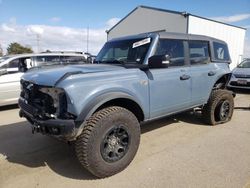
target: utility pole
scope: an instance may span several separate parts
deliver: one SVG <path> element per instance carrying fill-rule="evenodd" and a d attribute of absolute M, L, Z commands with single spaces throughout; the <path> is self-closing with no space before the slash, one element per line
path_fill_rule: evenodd
<path fill-rule="evenodd" d="M 87 47 L 86 51 L 88 54 L 89 48 L 88 50 L 89 46 L 89 24 L 87 27 L 87 37 L 86 35 L 87 39 L 87 45 L 86 43 Z"/>
<path fill-rule="evenodd" d="M 37 51 L 39 54 L 40 50 L 40 35 L 38 34 L 36 34 L 37 46 Z"/>

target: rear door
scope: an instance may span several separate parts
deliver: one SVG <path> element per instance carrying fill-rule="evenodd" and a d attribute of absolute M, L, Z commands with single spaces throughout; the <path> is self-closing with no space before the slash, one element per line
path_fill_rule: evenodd
<path fill-rule="evenodd" d="M 190 69 L 185 60 L 185 50 L 184 46 L 186 44 L 184 40 L 166 39 L 160 39 L 155 55 L 170 55 L 170 63 L 168 68 L 164 68 L 150 69 L 149 85 L 150 87 L 150 108 L 151 118 L 163 116 L 172 113 L 176 112 L 181 111 L 189 107 L 190 103 L 191 95 L 191 82 L 189 70 Z"/>
<path fill-rule="evenodd" d="M 189 52 L 190 72 L 191 76 L 192 86 L 192 94 L 191 105 L 194 106 L 205 103 L 209 96 L 213 86 L 215 82 L 217 71 L 216 65 L 213 63 L 211 63 L 211 55 L 210 50 L 209 41 L 191 40 L 189 42 L 188 40 Z"/>

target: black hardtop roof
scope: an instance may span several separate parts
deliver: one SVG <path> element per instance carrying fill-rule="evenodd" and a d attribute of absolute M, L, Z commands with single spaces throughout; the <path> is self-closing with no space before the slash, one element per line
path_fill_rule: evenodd
<path fill-rule="evenodd" d="M 225 41 L 218 39 L 208 36 L 203 35 L 191 34 L 180 33 L 166 32 L 159 32 L 160 38 L 178 39 L 182 39 L 195 40 L 210 41 L 213 41 L 223 43 L 225 43 Z"/>
<path fill-rule="evenodd" d="M 218 43 L 223 43 L 227 44 L 223 41 L 212 37 L 202 35 L 190 34 L 180 33 L 168 32 L 164 32 L 160 31 L 162 32 L 153 32 L 145 33 L 134 35 L 133 35 L 122 37 L 112 39 L 109 41 L 108 42 L 124 40 L 135 39 L 139 38 L 138 39 L 150 37 L 156 37 L 156 35 L 159 35 L 160 38 L 172 39 L 176 39 L 193 40 L 209 41 L 220 42 Z"/>
<path fill-rule="evenodd" d="M 155 32 L 151 32 L 147 33 L 143 33 L 139 34 L 131 35 L 120 37 L 114 38 L 108 41 L 109 42 L 116 41 L 125 40 L 134 39 L 138 39 L 150 37 L 154 37 L 158 34 Z"/>

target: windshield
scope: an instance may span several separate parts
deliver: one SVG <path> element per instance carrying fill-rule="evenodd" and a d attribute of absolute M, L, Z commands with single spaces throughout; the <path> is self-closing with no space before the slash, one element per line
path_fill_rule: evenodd
<path fill-rule="evenodd" d="M 238 67 L 239 68 L 250 68 L 250 60 L 245 60 L 239 64 Z"/>
<path fill-rule="evenodd" d="M 119 64 L 133 63 L 134 64 L 142 64 L 148 51 L 151 42 L 151 38 L 140 38 L 142 39 L 137 39 L 123 40 L 119 41 L 107 42 L 101 50 L 96 58 L 95 62 L 98 63 Z"/>

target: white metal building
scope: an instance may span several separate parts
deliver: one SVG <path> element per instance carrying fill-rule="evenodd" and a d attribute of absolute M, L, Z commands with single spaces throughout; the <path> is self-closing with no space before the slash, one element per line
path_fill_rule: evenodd
<path fill-rule="evenodd" d="M 244 49 L 244 41 L 246 29 L 202 17 L 190 14 L 191 13 L 173 11 L 162 9 L 150 7 L 142 6 L 138 6 L 114 26 L 109 30 L 107 32 L 107 36 L 108 40 L 118 37 L 148 32 L 161 31 L 184 33 L 205 35 L 223 40 L 227 42 L 231 56 L 232 64 L 230 65 L 231 69 L 233 68 L 241 61 Z"/>

